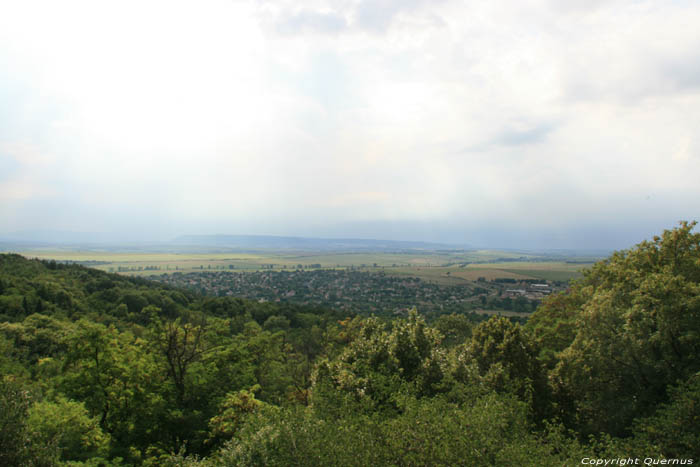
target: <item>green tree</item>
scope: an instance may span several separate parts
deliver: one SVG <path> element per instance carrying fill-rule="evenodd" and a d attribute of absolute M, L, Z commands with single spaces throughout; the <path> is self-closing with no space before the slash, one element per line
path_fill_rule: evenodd
<path fill-rule="evenodd" d="M 237 392 L 228 393 L 221 404 L 219 410 L 219 414 L 212 418 L 209 423 L 211 431 L 210 441 L 217 439 L 230 439 L 238 432 L 247 416 L 261 409 L 264 405 L 264 403 L 256 399 L 254 393 L 260 390 L 260 386 L 256 385 L 249 390 L 241 390 Z"/>
<path fill-rule="evenodd" d="M 548 402 L 547 387 L 542 367 L 537 359 L 538 351 L 531 338 L 520 325 L 512 323 L 509 319 L 501 316 L 494 316 L 487 321 L 481 323 L 474 328 L 470 343 L 466 346 L 467 355 L 473 358 L 478 367 L 482 380 L 491 388 L 499 392 L 509 392 L 516 395 L 522 400 L 530 404 L 538 419 L 543 416 Z"/>
<path fill-rule="evenodd" d="M 430 396 L 446 390 L 442 385 L 444 377 L 443 369 L 446 365 L 446 356 L 439 346 L 441 337 L 438 331 L 427 326 L 423 318 L 413 309 L 407 320 L 395 320 L 389 332 L 377 318 L 370 318 L 362 321 L 359 333 L 337 357 L 327 362 L 320 363 L 315 377 L 314 398 L 318 399 L 321 395 L 336 398 L 332 393 L 336 391 L 352 396 L 357 400 L 364 400 L 372 410 L 396 410 L 394 394 L 405 390 L 417 396 Z M 317 399 L 317 403 L 328 406 Z"/>
<path fill-rule="evenodd" d="M 109 436 L 104 433 L 99 426 L 98 420 L 90 416 L 82 403 L 72 401 L 60 396 L 55 402 L 44 401 L 36 402 L 28 411 L 27 425 L 33 434 L 33 441 L 43 445 L 57 445 L 63 461 L 83 461 L 107 455 Z"/>
<path fill-rule="evenodd" d="M 29 389 L 13 378 L 5 376 L 0 378 L 0 465 L 7 466 L 21 466 L 25 465 L 46 466 L 52 466 L 57 463 L 59 455 L 55 439 L 44 440 L 37 442 L 35 434 L 28 423 L 28 412 L 34 401 Z"/>
<path fill-rule="evenodd" d="M 163 393 L 164 378 L 146 342 L 127 332 L 120 332 L 115 328 L 82 320 L 77 323 L 74 332 L 67 337 L 68 350 L 65 361 L 63 375 L 59 378 L 58 387 L 72 399 L 82 401 L 90 414 L 98 419 L 100 428 L 111 436 L 114 442 L 112 454 L 128 458 L 132 456 L 129 447 L 145 450 L 149 444 L 161 442 L 162 438 L 166 400 Z"/>
<path fill-rule="evenodd" d="M 560 353 L 571 345 L 577 333 L 577 323 L 581 308 L 585 302 L 586 298 L 581 287 L 574 286 L 570 291 L 549 295 L 541 304 L 535 312 L 528 320 L 525 326 L 532 336 L 534 341 L 540 350 L 539 358 L 548 369 L 553 369 L 559 358 Z"/>
<path fill-rule="evenodd" d="M 686 381 L 677 386 L 670 388 L 670 401 L 660 405 L 653 415 L 646 418 L 635 420 L 633 427 L 634 437 L 630 442 L 629 451 L 639 452 L 651 456 L 664 456 L 668 458 L 700 458 L 700 373 L 696 373 Z"/>
<path fill-rule="evenodd" d="M 184 405 L 188 372 L 194 363 L 200 361 L 207 350 L 204 337 L 205 329 L 203 325 L 197 325 L 190 323 L 183 323 L 178 319 L 174 321 L 165 321 L 157 320 L 153 335 L 156 348 L 160 355 L 164 358 L 167 374 L 175 388 L 178 405 Z"/>
<path fill-rule="evenodd" d="M 678 227 L 626 251 L 617 252 L 608 259 L 596 264 L 574 288 L 583 300 L 576 320 L 576 335 L 571 345 L 561 352 L 559 361 L 551 376 L 563 413 L 585 433 L 607 432 L 616 435 L 627 435 L 633 418 L 651 415 L 658 404 L 668 400 L 667 386 L 686 380 L 700 369 L 700 234 L 692 233 L 695 223 L 682 222 Z"/>
<path fill-rule="evenodd" d="M 465 315 L 453 313 L 449 315 L 442 315 L 436 319 L 433 325 L 444 337 L 441 345 L 448 347 L 452 347 L 463 343 L 471 336 L 473 324 Z"/>

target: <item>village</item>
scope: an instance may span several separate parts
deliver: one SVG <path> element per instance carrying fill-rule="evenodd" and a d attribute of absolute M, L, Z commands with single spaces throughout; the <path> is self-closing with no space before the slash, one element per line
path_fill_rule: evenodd
<path fill-rule="evenodd" d="M 208 296 L 236 296 L 264 302 L 287 302 L 305 305 L 314 305 L 362 314 L 401 314 L 414 307 L 423 313 L 430 314 L 458 313 L 488 310 L 500 310 L 521 313 L 529 313 L 535 310 L 542 299 L 553 292 L 564 290 L 566 284 L 528 280 L 519 281 L 499 279 L 488 280 L 481 278 L 463 285 L 447 286 L 425 281 L 415 277 L 398 277 L 387 274 L 343 269 L 318 269 L 312 270 L 277 271 L 263 271 L 240 273 L 220 271 L 206 271 L 195 273 L 164 274 L 150 278 L 173 286 L 185 287 Z"/>

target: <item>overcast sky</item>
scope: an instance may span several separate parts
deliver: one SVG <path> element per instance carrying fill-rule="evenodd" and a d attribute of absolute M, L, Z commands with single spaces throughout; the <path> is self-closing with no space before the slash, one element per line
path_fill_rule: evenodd
<path fill-rule="evenodd" d="M 164 239 L 187 233 L 259 234 L 404 239 L 466 243 L 478 246 L 534 248 L 626 248 L 685 219 L 700 219 L 700 1 L 527 0 L 505 1 L 342 0 L 334 1 L 32 1 L 0 2 L 0 232 L 43 230 L 102 232 L 127 238 Z"/>

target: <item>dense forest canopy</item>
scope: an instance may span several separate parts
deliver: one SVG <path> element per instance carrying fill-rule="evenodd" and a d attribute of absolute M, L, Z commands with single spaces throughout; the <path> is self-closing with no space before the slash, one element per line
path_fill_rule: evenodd
<path fill-rule="evenodd" d="M 598 263 L 565 292 L 548 296 L 524 326 L 498 315 L 477 325 L 461 314 L 445 314 L 428 323 L 418 309 L 394 319 L 285 303 L 261 303 L 233 297 L 206 297 L 187 290 L 72 265 L 26 259 L 17 255 L 0 255 L 0 465 L 560 465 L 585 458 L 659 458 L 700 461 L 700 235 L 687 223 Z"/>

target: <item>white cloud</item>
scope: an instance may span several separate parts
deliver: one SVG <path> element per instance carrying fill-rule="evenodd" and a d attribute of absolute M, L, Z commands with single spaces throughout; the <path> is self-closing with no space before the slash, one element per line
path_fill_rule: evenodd
<path fill-rule="evenodd" d="M 449 225 L 454 239 L 470 225 L 496 221 L 505 228 L 597 225 L 642 216 L 653 218 L 647 198 L 652 192 L 660 218 L 698 216 L 700 189 L 692 176 L 700 171 L 696 132 L 700 121 L 700 73 L 698 66 L 700 7 L 690 2 L 566 2 L 535 0 L 524 2 L 370 2 L 349 0 L 298 2 L 131 2 L 108 4 L 76 0 L 64 2 L 17 2 L 0 6 L 0 75 L 13 75 L 13 81 L 0 91 L 13 99 L 0 113 L 0 156 L 20 161 L 22 167 L 5 176 L 1 194 L 8 229 L 22 229 L 18 200 L 40 200 L 51 194 L 60 209 L 32 205 L 37 216 L 74 221 L 76 230 L 97 224 L 111 229 L 127 211 L 155 230 L 192 221 L 231 230 L 261 226 L 278 233 L 296 233 L 310 225 L 417 221 Z M 95 205 L 105 206 L 85 221 L 68 215 Z"/>

